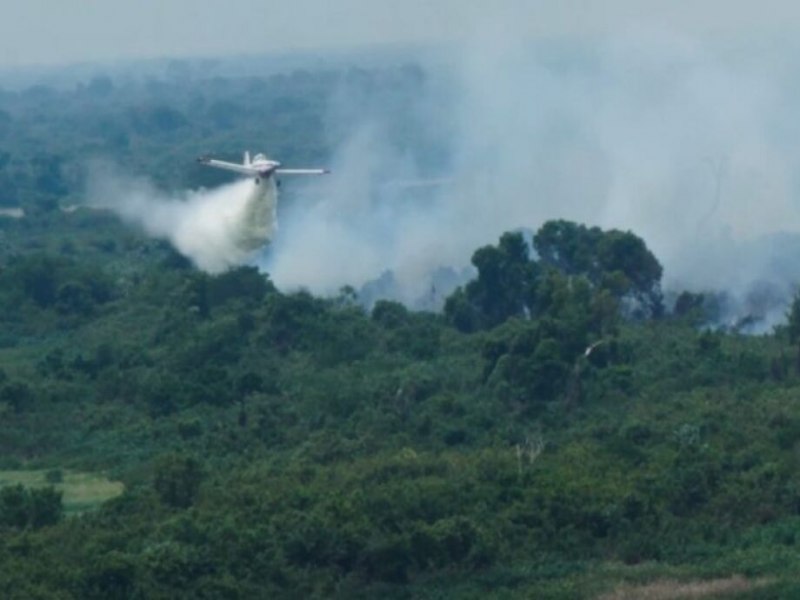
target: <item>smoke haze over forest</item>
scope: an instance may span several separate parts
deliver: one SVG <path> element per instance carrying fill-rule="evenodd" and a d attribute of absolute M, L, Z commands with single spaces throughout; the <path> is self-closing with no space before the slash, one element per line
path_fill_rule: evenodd
<path fill-rule="evenodd" d="M 401 93 L 390 80 L 367 92 L 350 70 L 340 81 L 320 117 L 324 148 L 313 154 L 325 163 L 286 166 L 331 166 L 334 174 L 315 182 L 288 182 L 282 193 L 279 233 L 269 247 L 254 258 L 223 249 L 221 260 L 193 257 L 187 242 L 175 245 L 202 267 L 255 259 L 283 288 L 305 287 L 316 293 L 336 293 L 340 286 L 387 282 L 386 293 L 413 304 L 427 296 L 443 272 L 455 284 L 477 246 L 495 242 L 503 231 L 521 228 L 535 231 L 545 220 L 563 218 L 608 228 L 630 229 L 643 238 L 665 267 L 664 287 L 669 290 L 725 290 L 746 304 L 748 296 L 788 298 L 800 274 L 792 262 L 800 220 L 797 140 L 794 111 L 800 104 L 799 66 L 773 20 L 752 17 L 749 30 L 743 11 L 729 11 L 720 22 L 737 23 L 727 38 L 712 26 L 713 2 L 699 9 L 697 22 L 708 27 L 693 28 L 661 11 L 663 19 L 634 19 L 617 2 L 589 33 L 566 27 L 554 11 L 541 23 L 562 23 L 533 30 L 521 5 L 510 3 L 490 16 L 457 13 L 469 36 L 445 42 L 418 60 L 420 67 L 408 67 Z M 203 204 L 205 195 L 243 194 L 245 185 L 178 195 Z M 121 179 L 117 195 L 128 208 L 143 204 L 129 201 Z M 148 230 L 175 240 L 173 229 L 148 226 Z M 273 139 L 253 151 L 277 152 Z M 770 301 L 775 318 L 783 315 L 781 303 Z M 132 195 L 141 199 L 141 186 Z"/>
<path fill-rule="evenodd" d="M 797 175 L 800 157 L 792 130 L 793 114 L 800 102 L 792 64 L 775 62 L 775 54 L 725 55 L 679 36 L 650 32 L 577 48 L 534 47 L 486 38 L 463 50 L 453 70 L 428 73 L 420 96 L 410 99 L 415 128 L 440 141 L 448 160 L 439 174 L 450 181 L 429 187 L 380 187 L 379 182 L 427 180 L 429 165 L 391 139 L 393 113 L 382 114 L 381 97 L 364 107 L 344 90 L 327 117 L 329 130 L 347 130 L 334 152 L 334 177 L 306 189 L 314 198 L 299 197 L 283 215 L 286 235 L 268 252 L 266 265 L 278 282 L 328 293 L 345 284 L 360 285 L 392 269 L 410 301 L 430 286 L 429 276 L 440 267 L 463 268 L 477 245 L 494 242 L 503 231 L 519 228 L 537 229 L 547 219 L 564 218 L 608 228 L 630 229 L 642 236 L 664 265 L 666 289 L 727 290 L 744 298 L 755 287 L 778 287 L 785 298 L 799 273 L 787 254 L 798 246 L 789 234 L 800 231 Z M 355 105 L 359 119 L 347 113 Z"/>

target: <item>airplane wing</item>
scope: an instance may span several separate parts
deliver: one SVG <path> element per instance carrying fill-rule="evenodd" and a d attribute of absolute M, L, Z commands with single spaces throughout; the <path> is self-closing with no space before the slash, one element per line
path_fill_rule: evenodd
<path fill-rule="evenodd" d="M 280 175 L 320 175 L 329 174 L 331 170 L 325 169 L 285 169 L 279 168 L 274 171 L 275 174 Z"/>
<path fill-rule="evenodd" d="M 237 173 L 253 177 L 259 176 L 260 172 L 256 169 L 252 167 L 240 164 L 223 161 L 206 157 L 198 158 L 198 162 L 206 165 L 237 172 Z"/>

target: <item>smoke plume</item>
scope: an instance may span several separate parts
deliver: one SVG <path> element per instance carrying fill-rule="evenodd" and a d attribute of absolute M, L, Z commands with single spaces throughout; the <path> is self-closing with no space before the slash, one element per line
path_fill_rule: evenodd
<path fill-rule="evenodd" d="M 344 285 L 434 308 L 467 271 L 472 251 L 514 228 L 535 230 L 548 219 L 563 218 L 608 228 L 630 229 L 643 238 L 665 267 L 664 287 L 678 291 L 727 290 L 731 313 L 754 311 L 778 320 L 800 274 L 797 261 L 792 260 L 800 225 L 800 150 L 795 113 L 800 96 L 792 50 L 780 45 L 757 47 L 705 43 L 661 31 L 619 33 L 613 37 L 531 44 L 513 34 L 511 23 L 481 23 L 468 43 L 424 66 L 421 73 L 399 70 L 413 93 L 392 94 L 394 83 L 359 85 L 359 73 L 344 77 L 324 120 L 333 152 L 330 177 L 287 184 L 287 196 L 279 210 L 282 231 L 254 259 L 282 289 L 306 288 L 316 293 L 333 294 Z M 214 272 L 250 259 L 230 223 L 238 222 L 252 188 L 248 180 L 210 191 L 188 193 L 177 202 L 136 181 L 124 195 L 95 190 L 95 196 L 111 201 L 123 216 L 168 239 L 201 268 Z"/>
<path fill-rule="evenodd" d="M 334 179 L 304 190 L 282 216 L 283 235 L 261 258 L 279 285 L 307 287 L 316 292 L 333 293 L 340 285 L 390 280 L 391 293 L 409 303 L 428 296 L 442 267 L 465 268 L 475 247 L 496 241 L 501 232 L 522 227 L 534 230 L 548 219 L 564 218 L 607 228 L 631 229 L 643 238 L 665 266 L 666 289 L 728 290 L 732 312 L 753 310 L 777 320 L 800 274 L 800 267 L 786 255 L 800 226 L 797 197 L 800 150 L 795 132 L 800 94 L 793 68 L 782 50 L 716 46 L 657 31 L 579 43 L 575 41 L 533 45 L 495 35 L 495 27 L 425 73 L 428 78 L 416 97 L 406 99 L 405 117 L 419 137 L 438 136 L 444 185 L 429 186 L 431 154 L 409 152 L 404 136 L 391 136 L 398 112 L 383 97 L 367 98 L 346 88 L 332 104 L 327 129 L 337 132 L 350 128 L 337 143 Z"/>
<path fill-rule="evenodd" d="M 110 165 L 96 162 L 90 168 L 88 197 L 91 205 L 111 209 L 128 222 L 141 227 L 150 235 L 169 240 L 178 251 L 188 258 L 199 268 L 211 273 L 217 273 L 246 262 L 273 237 L 277 224 L 275 212 L 277 198 L 275 186 L 266 182 L 256 186 L 253 180 L 244 180 L 209 190 L 189 191 L 177 197 L 171 197 L 158 190 L 147 181 L 123 175 Z"/>

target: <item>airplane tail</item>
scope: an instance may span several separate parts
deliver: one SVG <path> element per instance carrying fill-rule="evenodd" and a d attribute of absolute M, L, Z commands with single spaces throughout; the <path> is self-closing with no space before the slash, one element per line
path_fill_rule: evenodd
<path fill-rule="evenodd" d="M 246 166 L 250 166 L 251 162 L 249 150 L 244 152 L 243 161 L 243 165 Z"/>

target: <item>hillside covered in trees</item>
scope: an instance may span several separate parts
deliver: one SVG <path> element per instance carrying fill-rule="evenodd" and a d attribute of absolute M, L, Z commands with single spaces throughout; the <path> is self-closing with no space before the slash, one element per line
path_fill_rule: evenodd
<path fill-rule="evenodd" d="M 25 218 L 0 216 L 0 593 L 4 598 L 373 598 L 593 597 L 651 582 L 737 581 L 739 597 L 786 598 L 800 594 L 800 453 L 800 364 L 798 354 L 800 303 L 793 305 L 788 324 L 758 337 L 709 328 L 714 303 L 699 294 L 682 294 L 673 308 L 662 297 L 660 262 L 637 234 L 559 220 L 534 225 L 533 237 L 513 230 L 473 253 L 474 278 L 448 296 L 442 313 L 416 312 L 386 299 L 365 307 L 351 287 L 330 298 L 277 289 L 267 274 L 246 266 L 213 277 L 197 270 L 165 243 L 148 238 L 102 210 L 59 210 L 81 198 L 81 161 L 102 147 L 169 185 L 214 185 L 213 176 L 174 158 L 202 140 L 237 153 L 266 131 L 283 147 L 280 152 L 299 161 L 326 158 L 326 146 L 314 124 L 323 100 L 342 76 L 367 89 L 384 79 L 393 81 L 395 102 L 425 80 L 415 68 L 195 82 L 156 80 L 128 88 L 102 76 L 66 92 L 44 87 L 0 94 L 0 193 L 4 205 L 25 207 Z M 124 491 L 105 501 L 66 511 L 62 482 L 77 473 L 101 474 L 124 485 Z M 43 484 L 11 484 L 30 472 L 47 473 Z M 435 140 L 413 140 L 418 152 L 435 152 Z M 256 109 L 271 101 L 270 119 Z"/>

